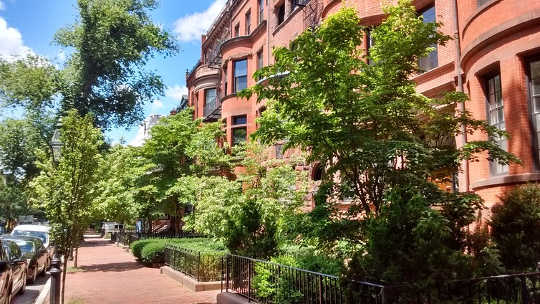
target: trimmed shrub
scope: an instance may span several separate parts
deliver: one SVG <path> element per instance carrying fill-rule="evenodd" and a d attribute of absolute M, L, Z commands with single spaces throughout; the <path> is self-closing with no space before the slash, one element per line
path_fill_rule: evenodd
<path fill-rule="evenodd" d="M 535 269 L 537 262 L 540 262 L 540 186 L 536 184 L 530 184 L 515 189 L 505 195 L 502 199 L 502 203 L 495 205 L 492 209 L 492 217 L 490 222 L 492 229 L 492 238 L 499 250 L 502 262 L 507 269 L 513 271 L 530 271 Z"/>
<path fill-rule="evenodd" d="M 141 255 L 141 259 L 143 263 L 148 264 L 160 263 L 164 263 L 164 250 L 166 242 L 164 241 L 154 241 L 156 242 L 151 242 L 146 245 L 142 248 Z"/>
<path fill-rule="evenodd" d="M 138 240 L 132 243 L 131 242 L 130 249 L 135 257 L 139 259 L 142 259 L 141 252 L 144 247 L 145 246 L 154 240 L 152 239 L 146 239 L 142 240 Z"/>
<path fill-rule="evenodd" d="M 210 253 L 227 253 L 226 247 L 224 246 L 222 242 L 206 238 L 175 238 L 161 239 L 158 238 L 154 239 L 146 239 L 133 242 L 130 246 L 133 255 L 145 264 L 164 263 L 164 253 L 165 245 L 169 243 L 179 247 L 195 251 Z"/>

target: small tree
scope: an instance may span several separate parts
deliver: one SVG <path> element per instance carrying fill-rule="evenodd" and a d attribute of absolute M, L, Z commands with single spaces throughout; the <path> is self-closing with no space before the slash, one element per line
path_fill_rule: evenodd
<path fill-rule="evenodd" d="M 64 301 L 66 272 L 68 259 L 73 249 L 78 247 L 83 233 L 88 226 L 91 214 L 91 203 L 95 194 L 94 189 L 96 178 L 95 172 L 100 158 L 99 147 L 102 143 L 101 131 L 93 126 L 93 118 L 89 115 L 82 117 L 74 110 L 70 110 L 62 120 L 61 137 L 62 146 L 61 158 L 56 164 L 43 153 L 38 164 L 42 171 L 30 184 L 33 194 L 32 200 L 34 204 L 44 209 L 51 226 L 51 237 L 57 250 L 64 258 L 62 285 L 62 304 Z"/>
<path fill-rule="evenodd" d="M 502 198 L 502 202 L 496 205 L 492 209 L 492 217 L 490 223 L 492 230 L 492 237 L 496 245 L 500 251 L 501 258 L 504 265 L 507 269 L 514 271 L 531 271 L 536 269 L 536 263 L 540 262 L 540 186 L 535 184 L 529 184 L 513 190 L 509 192 Z"/>
<path fill-rule="evenodd" d="M 477 160 L 477 152 L 487 151 L 490 159 L 505 164 L 519 160 L 497 146 L 495 139 L 506 134 L 483 121 L 473 119 L 469 112 L 455 112 L 458 104 L 466 101 L 467 97 L 461 93 L 451 92 L 442 98 L 429 98 L 417 93 L 412 78 L 418 71 L 418 60 L 432 52 L 432 45 L 443 45 L 451 38 L 438 31 L 439 23 L 424 23 L 409 0 L 399 0 L 398 5 L 384 8 L 386 19 L 371 32 L 375 43 L 367 55 L 361 46 L 365 28 L 354 9 L 346 8 L 327 18 L 319 28 L 305 31 L 292 42 L 289 48 L 274 49 L 275 63 L 256 72 L 253 77 L 266 80 L 243 92 L 243 96 L 257 95 L 259 101 L 267 100 L 268 108 L 259 121 L 260 127 L 254 135 L 265 143 L 273 143 L 279 140 L 287 141 L 286 148 L 297 147 L 310 152 L 309 159 L 319 161 L 326 170 L 325 182 L 342 181 L 333 187 L 339 196 L 352 198 L 351 215 L 379 213 L 384 204 L 385 191 L 403 183 L 422 183 L 427 180 L 447 179 L 458 170 L 462 159 Z M 486 140 L 470 142 L 458 148 L 453 139 L 460 134 L 463 125 L 469 133 L 478 132 L 486 135 Z"/>

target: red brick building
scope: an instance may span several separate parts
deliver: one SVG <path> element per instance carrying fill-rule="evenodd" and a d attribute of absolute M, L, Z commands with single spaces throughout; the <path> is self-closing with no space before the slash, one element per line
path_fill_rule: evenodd
<path fill-rule="evenodd" d="M 456 38 L 444 46 L 437 46 L 437 50 L 420 62 L 425 72 L 415 77 L 418 92 L 434 97 L 453 90 L 463 91 L 471 97 L 465 108 L 478 119 L 486 120 L 491 124 L 508 131 L 511 136 L 508 140 L 500 141 L 500 145 L 523 160 L 523 165 L 502 166 L 489 162 L 484 154 L 478 162 L 464 163 L 458 182 L 460 191 L 473 191 L 481 195 L 488 204 L 493 204 L 504 191 L 520 183 L 540 180 L 540 0 L 415 0 L 414 4 L 426 22 L 433 21 L 442 22 L 442 32 Z M 344 5 L 355 6 L 365 26 L 376 26 L 383 18 L 379 0 L 350 0 L 345 2 L 338 0 L 229 0 L 209 31 L 202 37 L 201 58 L 195 67 L 186 75 L 189 92 L 188 102 L 195 110 L 195 116 L 208 121 L 223 121 L 229 144 L 247 140 L 247 136 L 256 130 L 256 119 L 264 109 L 264 104 L 256 103 L 255 96 L 248 100 L 237 97 L 235 92 L 255 84 L 252 75 L 259 68 L 273 63 L 271 51 L 275 46 L 285 46 L 306 28 L 318 25 L 321 21 Z M 456 144 L 461 145 L 466 141 L 481 139 L 481 134 L 456 137 Z M 365 35 L 364 48 L 369 49 L 369 30 Z M 280 146 L 275 149 L 276 157 L 280 157 Z"/>

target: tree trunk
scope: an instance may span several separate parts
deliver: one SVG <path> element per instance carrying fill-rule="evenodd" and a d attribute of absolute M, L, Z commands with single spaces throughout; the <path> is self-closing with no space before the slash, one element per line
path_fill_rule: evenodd
<path fill-rule="evenodd" d="M 75 268 L 79 267 L 78 266 L 78 247 L 76 247 L 75 250 L 74 265 Z"/>

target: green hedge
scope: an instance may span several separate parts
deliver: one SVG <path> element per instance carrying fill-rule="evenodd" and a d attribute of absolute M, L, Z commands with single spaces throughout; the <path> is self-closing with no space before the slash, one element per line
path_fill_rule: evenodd
<path fill-rule="evenodd" d="M 168 238 L 164 239 L 149 239 L 139 240 L 131 243 L 130 248 L 134 256 L 145 264 L 164 263 L 164 253 L 165 245 L 169 243 L 179 247 L 189 249 L 193 251 L 223 253 L 227 252 L 226 247 L 220 242 L 212 239 L 204 238 Z"/>

